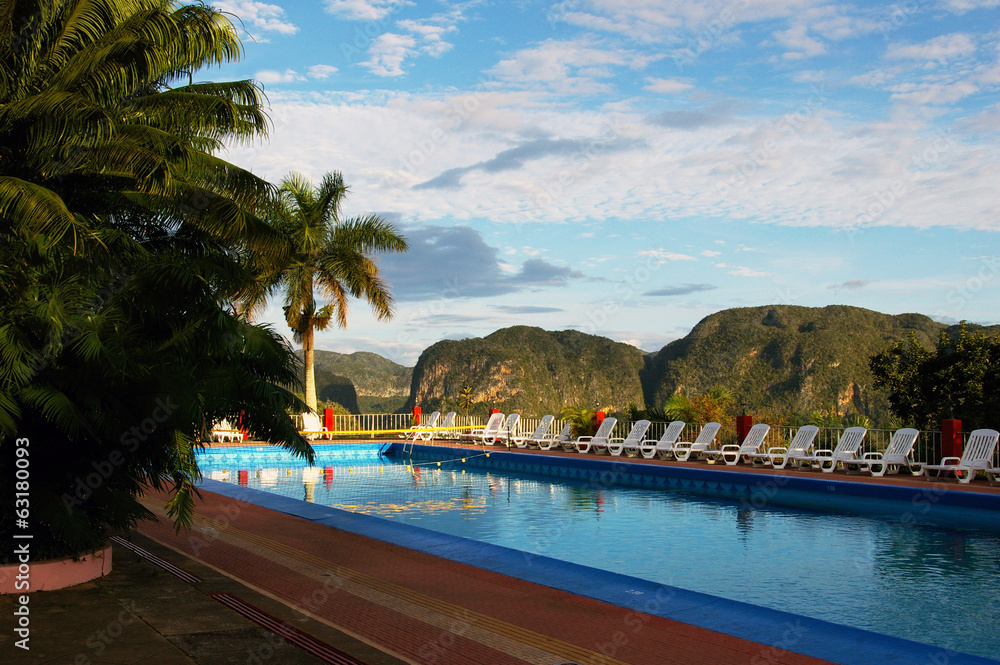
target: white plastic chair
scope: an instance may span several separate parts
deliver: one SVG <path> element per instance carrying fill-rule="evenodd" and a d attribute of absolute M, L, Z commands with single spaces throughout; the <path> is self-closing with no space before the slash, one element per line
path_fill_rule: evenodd
<path fill-rule="evenodd" d="M 996 430 L 988 429 L 981 429 L 971 432 L 961 457 L 944 457 L 938 465 L 924 465 L 923 472 L 926 478 L 931 481 L 943 479 L 945 474 L 954 474 L 956 480 L 964 484 L 969 484 L 979 470 L 985 471 L 989 469 L 993 476 L 988 478 L 992 485 L 996 475 L 1000 470 L 992 467 L 992 459 L 1000 434 Z M 936 471 L 933 475 L 928 471 Z"/>
<path fill-rule="evenodd" d="M 754 424 L 741 444 L 727 444 L 716 450 L 705 450 L 700 453 L 710 464 L 721 460 L 727 465 L 732 466 L 737 465 L 741 460 L 759 452 L 762 445 L 770 429 L 770 425 L 764 424 Z"/>
<path fill-rule="evenodd" d="M 522 448 L 531 447 L 537 447 L 537 442 L 544 440 L 549 431 L 551 424 L 554 420 L 554 415 L 549 414 L 542 417 L 537 427 L 530 435 L 513 437 L 512 441 L 516 447 Z"/>
<path fill-rule="evenodd" d="M 606 417 L 602 422 L 597 431 L 593 436 L 582 436 L 572 443 L 574 449 L 578 452 L 583 453 L 587 453 L 593 448 L 595 452 L 602 452 L 607 446 L 608 441 L 617 423 L 617 419 L 613 417 Z"/>
<path fill-rule="evenodd" d="M 687 461 L 694 454 L 700 454 L 710 449 L 722 424 L 715 422 L 710 422 L 705 424 L 694 442 L 676 442 L 672 448 L 674 457 L 679 461 Z"/>
<path fill-rule="evenodd" d="M 839 464 L 843 464 L 856 458 L 867 432 L 867 428 L 858 426 L 845 429 L 839 437 L 837 445 L 832 451 L 824 449 L 816 450 L 813 455 L 798 457 L 795 462 L 799 468 L 810 468 L 815 464 L 823 473 L 831 473 L 835 471 Z"/>
<path fill-rule="evenodd" d="M 844 464 L 847 473 L 869 473 L 875 477 L 880 477 L 888 473 L 897 474 L 904 466 L 912 476 L 922 475 L 922 465 L 914 463 L 910 458 L 911 453 L 919 434 L 918 430 L 911 428 L 903 428 L 895 431 L 885 450 L 865 453 L 862 458 L 847 460 Z"/>
<path fill-rule="evenodd" d="M 783 469 L 790 461 L 809 456 L 812 449 L 814 440 L 818 433 L 819 428 L 812 425 L 807 425 L 799 428 L 795 435 L 787 446 L 772 446 L 766 452 L 746 455 L 754 465 L 769 465 L 776 469 Z"/>
<path fill-rule="evenodd" d="M 670 423 L 666 427 L 662 436 L 658 440 L 646 439 L 641 442 L 639 446 L 639 450 L 644 458 L 651 459 L 656 455 L 662 459 L 667 459 L 673 455 L 673 446 L 678 440 L 686 425 L 685 422 L 677 420 Z"/>
<path fill-rule="evenodd" d="M 623 450 L 627 448 L 638 450 L 638 447 L 650 425 L 650 421 L 645 419 L 636 421 L 627 436 L 623 438 L 609 438 L 607 445 L 607 449 L 610 455 L 615 456 L 620 456 Z"/>

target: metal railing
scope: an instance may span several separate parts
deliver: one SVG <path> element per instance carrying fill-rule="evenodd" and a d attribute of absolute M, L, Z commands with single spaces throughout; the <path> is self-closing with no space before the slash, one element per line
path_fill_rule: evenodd
<path fill-rule="evenodd" d="M 349 415 L 333 415 L 333 438 L 397 438 L 414 423 L 411 414 L 353 414 Z M 920 431 L 912 456 L 915 462 L 936 463 L 942 456 L 941 431 Z M 462 431 L 485 426 L 485 418 L 481 416 L 457 415 L 454 424 L 455 429 L 438 433 L 433 440 L 443 442 L 458 438 Z M 861 453 L 883 451 L 891 439 L 894 430 L 868 429 Z M 772 427 L 763 444 L 763 448 L 788 444 L 799 427 L 782 425 Z M 834 449 L 844 428 L 821 427 L 813 445 L 817 449 Z M 739 444 L 734 422 L 724 422 L 716 438 L 717 445 Z M 532 434 L 541 419 L 537 416 L 521 416 L 516 435 Z M 687 423 L 680 437 L 681 441 L 693 441 L 705 423 Z M 664 432 L 668 422 L 652 422 L 644 438 L 657 440 Z M 625 437 L 635 422 L 622 419 L 617 422 L 612 436 Z M 550 434 L 560 431 L 566 422 L 557 418 L 551 425 Z M 993 458 L 995 466 L 1000 467 L 1000 446 Z M 301 415 L 296 414 L 294 418 L 298 427 L 302 427 Z M 962 435 L 967 440 L 969 432 Z"/>

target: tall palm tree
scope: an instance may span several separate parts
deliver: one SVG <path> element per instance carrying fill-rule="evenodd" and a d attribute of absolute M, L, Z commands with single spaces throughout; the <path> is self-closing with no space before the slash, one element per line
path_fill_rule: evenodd
<path fill-rule="evenodd" d="M 274 226 L 292 241 L 292 253 L 276 266 L 266 280 L 270 290 L 284 290 L 284 312 L 295 339 L 303 347 L 305 403 L 315 412 L 317 405 L 314 362 L 314 331 L 324 331 L 334 322 L 343 329 L 347 326 L 348 297 L 365 298 L 379 320 L 389 320 L 393 313 L 393 300 L 387 283 L 382 279 L 377 265 L 369 254 L 384 252 L 402 252 L 408 249 L 407 242 L 390 223 L 374 214 L 342 219 L 341 206 L 349 190 L 339 172 L 326 173 L 318 186 L 300 174 L 292 173 L 282 181 L 273 214 Z"/>
<path fill-rule="evenodd" d="M 311 458 L 312 452 L 285 412 L 302 404 L 283 386 L 295 381 L 294 355 L 277 333 L 237 317 L 230 306 L 255 291 L 260 264 L 276 261 L 289 250 L 287 240 L 258 215 L 274 187 L 213 154 L 225 143 L 263 137 L 267 128 L 262 92 L 253 81 L 194 82 L 197 69 L 236 60 L 242 51 L 234 26 L 222 15 L 204 4 L 184 5 L 172 0 L 0 0 L 0 477 L 13 478 L 12 438 L 28 438 L 40 464 L 32 466 L 32 516 L 38 527 L 32 553 L 75 554 L 102 542 L 110 528 L 126 528 L 150 514 L 136 499 L 147 484 L 175 490 L 168 508 L 182 526 L 190 517 L 197 466 L 192 452 L 214 419 L 239 417 L 253 434 Z M 0 560 L 8 555 L 13 517 L 10 503 L 0 503 Z"/>

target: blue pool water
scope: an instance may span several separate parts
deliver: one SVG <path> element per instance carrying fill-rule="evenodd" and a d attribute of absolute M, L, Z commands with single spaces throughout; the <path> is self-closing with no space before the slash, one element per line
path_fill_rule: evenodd
<path fill-rule="evenodd" d="M 377 457 L 377 448 L 320 448 L 317 466 L 311 468 L 271 451 L 247 454 L 213 450 L 199 457 L 205 476 L 323 505 L 400 522 L 669 585 L 992 658 L 1000 656 L 1000 533 L 996 523 L 974 518 L 956 529 L 961 511 L 930 510 L 915 501 L 895 506 L 891 515 L 836 512 L 785 507 L 748 495 L 717 496 L 675 488 L 625 486 L 531 473 L 493 470 L 482 455 L 462 461 L 457 455 L 473 453 L 435 452 L 445 459 Z M 900 507 L 909 509 L 900 520 Z M 792 488 L 779 490 L 793 496 Z"/>

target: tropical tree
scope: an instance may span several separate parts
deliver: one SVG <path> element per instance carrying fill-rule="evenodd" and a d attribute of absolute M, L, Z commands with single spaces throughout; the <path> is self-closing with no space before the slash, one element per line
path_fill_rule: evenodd
<path fill-rule="evenodd" d="M 970 332 L 963 321 L 956 335 L 942 332 L 934 350 L 923 347 L 912 334 L 907 341 L 896 343 L 883 352 L 872 357 L 869 364 L 877 388 L 887 388 L 892 413 L 899 418 L 923 428 L 936 428 L 944 418 L 959 418 L 971 428 L 995 427 L 1000 409 L 1000 337 Z"/>
<path fill-rule="evenodd" d="M 273 187 L 213 154 L 224 143 L 264 136 L 267 124 L 260 89 L 252 82 L 194 82 L 197 69 L 236 60 L 242 50 L 234 28 L 224 16 L 204 5 L 182 5 L 166 0 L 0 0 L 0 478 L 15 478 L 15 449 L 29 450 L 33 556 L 80 553 L 102 543 L 110 530 L 128 528 L 151 514 L 136 500 L 146 486 L 173 490 L 168 509 L 181 527 L 190 522 L 197 468 L 193 454 L 215 419 L 238 419 L 256 438 L 279 443 L 311 460 L 312 452 L 285 412 L 302 404 L 285 388 L 296 381 L 294 354 L 277 333 L 235 315 L 233 303 L 252 297 L 259 286 L 259 266 L 279 261 L 289 250 L 287 240 L 258 215 Z M 0 560 L 9 558 L 16 516 L 12 493 L 0 500 Z"/>
<path fill-rule="evenodd" d="M 366 299 L 379 321 L 390 319 L 393 313 L 393 300 L 387 283 L 382 279 L 377 265 L 370 255 L 374 253 L 407 251 L 407 242 L 391 224 L 374 214 L 342 219 L 341 206 L 349 190 L 339 172 L 332 172 L 325 174 L 318 188 L 301 174 L 291 174 L 282 181 L 271 216 L 273 226 L 292 242 L 291 253 L 273 266 L 264 278 L 265 297 L 277 289 L 284 290 L 284 313 L 295 340 L 303 347 L 305 402 L 312 411 L 317 409 L 314 357 L 314 332 L 326 330 L 334 321 L 341 328 L 346 328 L 349 297 Z M 263 297 L 249 303 L 252 310 L 262 305 Z"/>

